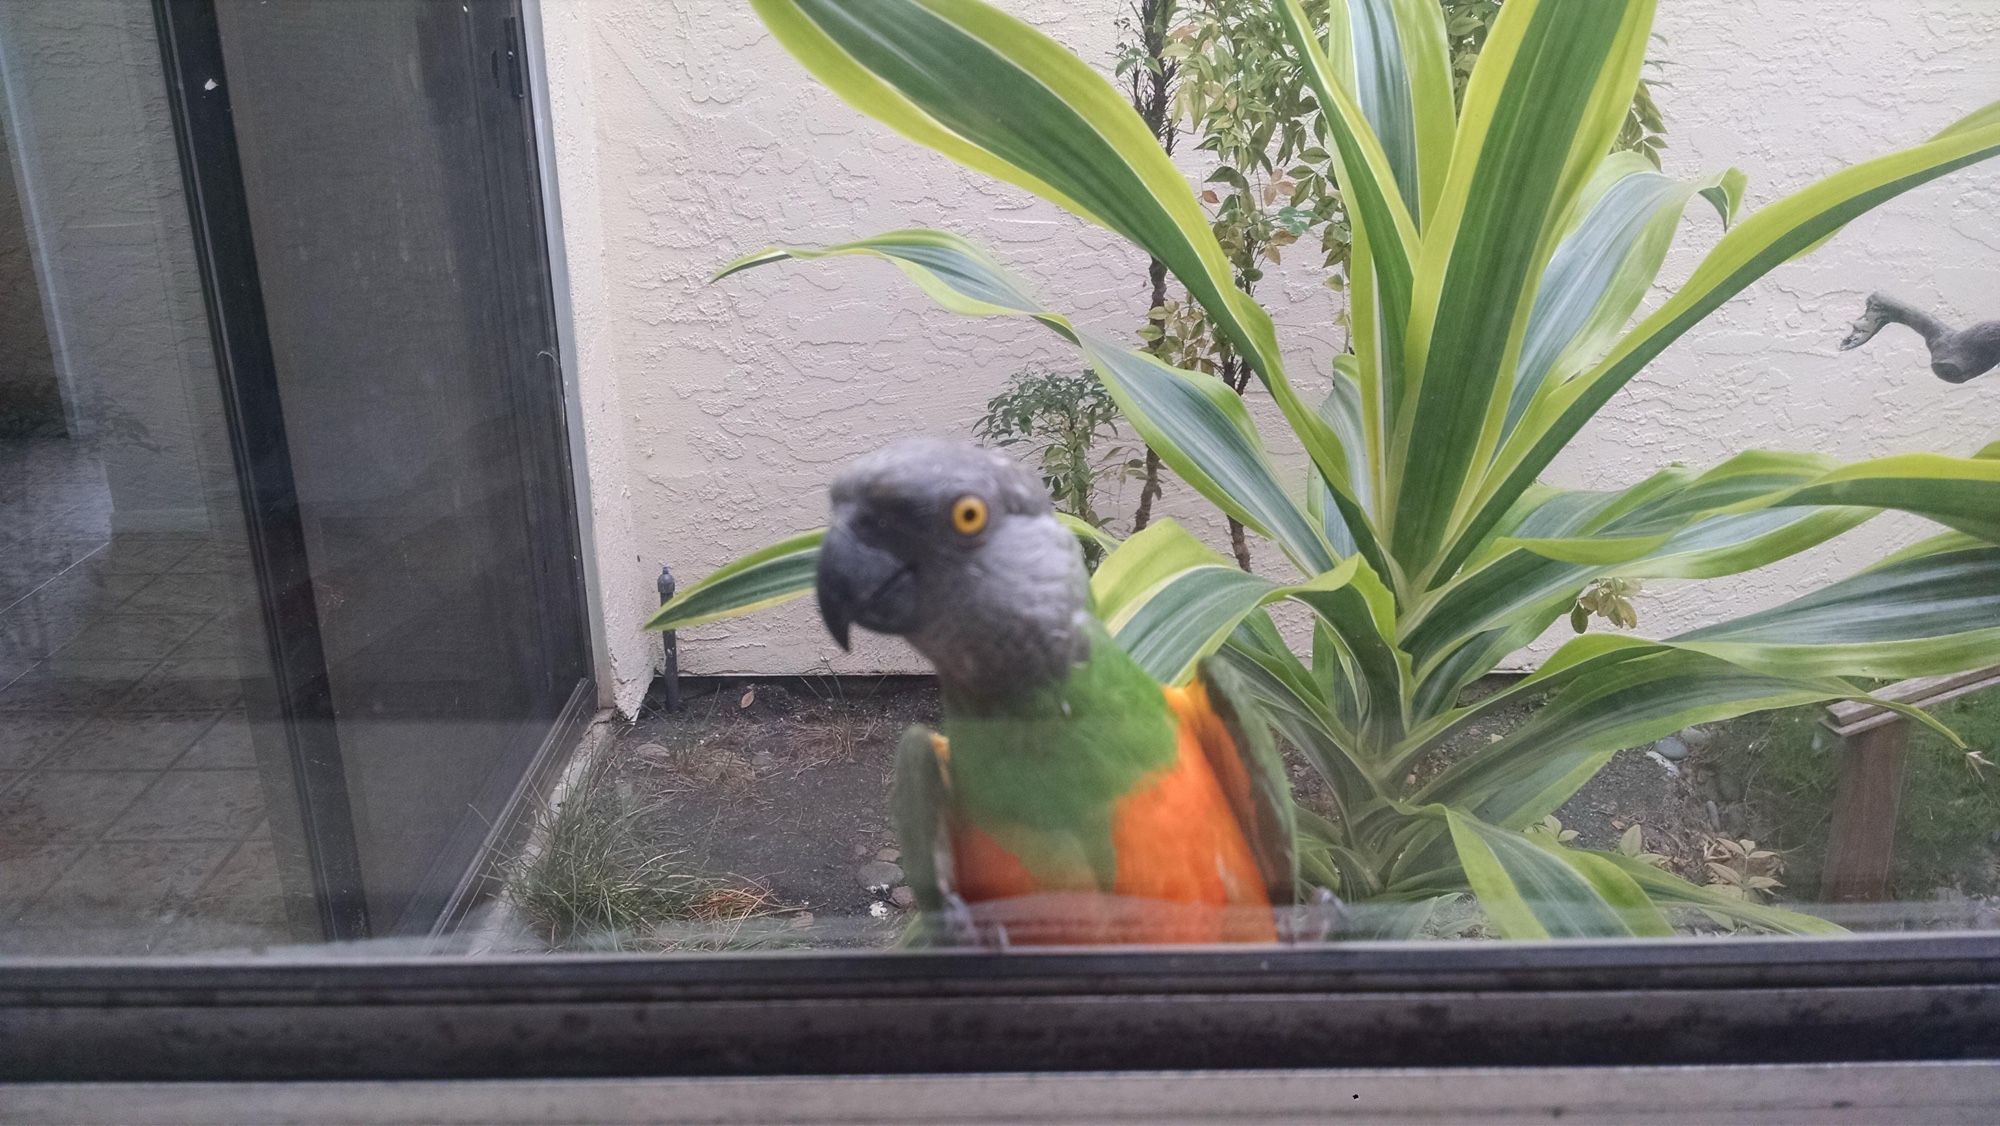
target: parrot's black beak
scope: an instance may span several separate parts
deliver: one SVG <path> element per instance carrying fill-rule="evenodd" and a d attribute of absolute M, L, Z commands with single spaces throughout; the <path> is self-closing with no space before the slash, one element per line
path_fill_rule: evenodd
<path fill-rule="evenodd" d="M 849 529 L 845 521 L 836 520 L 826 533 L 820 550 L 815 589 L 822 619 L 834 640 L 846 651 L 849 647 L 850 624 L 883 633 L 901 634 L 914 623 L 916 607 L 914 572 L 909 564 L 894 553 L 865 543 Z"/>

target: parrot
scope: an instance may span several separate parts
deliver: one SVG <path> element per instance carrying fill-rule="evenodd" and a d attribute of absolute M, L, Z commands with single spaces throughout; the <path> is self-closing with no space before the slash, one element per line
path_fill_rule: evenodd
<path fill-rule="evenodd" d="M 851 626 L 903 638 L 934 667 L 939 685 L 943 731 L 910 728 L 897 750 L 890 805 L 918 912 L 915 942 L 991 945 L 1268 942 L 1285 937 L 1285 911 L 1299 901 L 1293 806 L 1276 745 L 1226 666 L 1210 658 L 1186 685 L 1161 685 L 1123 650 L 1091 612 L 1088 577 L 1078 539 L 1061 523 L 1039 477 L 1001 452 L 951 440 L 914 436 L 864 454 L 835 477 L 814 582 L 819 611 L 835 643 L 848 650 Z"/>

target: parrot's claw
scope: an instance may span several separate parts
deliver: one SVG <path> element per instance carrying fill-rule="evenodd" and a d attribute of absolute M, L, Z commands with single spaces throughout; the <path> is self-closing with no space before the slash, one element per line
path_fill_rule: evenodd
<path fill-rule="evenodd" d="M 943 898 L 943 908 L 940 914 L 940 930 L 945 944 L 956 947 L 975 947 L 998 951 L 1007 950 L 1011 944 L 1005 923 L 997 922 L 979 923 L 967 902 L 955 892 L 947 892 Z"/>
<path fill-rule="evenodd" d="M 1328 888 L 1315 888 L 1307 901 L 1281 913 L 1278 930 L 1281 941 L 1291 944 L 1321 943 L 1340 930 L 1346 914 L 1344 904 Z"/>
<path fill-rule="evenodd" d="M 954 891 L 947 891 L 943 898 L 943 907 L 940 913 L 940 928 L 945 944 L 955 947 L 981 945 L 979 929 L 968 904 Z"/>

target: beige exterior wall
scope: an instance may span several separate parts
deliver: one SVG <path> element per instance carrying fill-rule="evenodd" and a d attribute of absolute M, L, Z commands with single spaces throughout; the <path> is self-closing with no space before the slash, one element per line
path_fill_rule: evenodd
<path fill-rule="evenodd" d="M 963 319 L 934 309 L 886 265 L 852 262 L 772 267 L 710 286 L 706 276 L 733 255 L 778 242 L 824 243 L 912 225 L 951 228 L 989 247 L 1025 274 L 1052 304 L 1100 327 L 1136 325 L 1144 308 L 1143 257 L 1116 239 L 1011 188 L 993 184 L 896 138 L 822 91 L 734 0 L 544 0 L 557 161 L 564 206 L 600 570 L 619 702 L 635 700 L 657 648 L 638 632 L 661 560 L 688 582 L 748 550 L 820 522 L 825 481 L 844 460 L 911 431 L 963 434 L 1010 372 L 1030 364 L 1073 365 L 1073 356 L 1034 325 Z M 1783 267 L 1675 347 L 1623 392 L 1550 475 L 1555 483 L 1603 487 L 1635 481 L 1668 460 L 1704 466 L 1747 446 L 1815 449 L 1850 457 L 1910 449 L 1966 451 L 1995 436 L 2000 376 L 1953 388 L 1930 377 L 1917 339 L 1894 329 L 1857 354 L 1833 348 L 1871 288 L 1892 290 L 1955 320 L 2000 317 L 2000 167 L 1986 165 L 1912 193 L 1860 221 L 1810 259 Z M 2000 4 L 1989 0 L 1676 0 L 1662 5 L 1653 71 L 1670 130 L 1667 171 L 1684 174 L 1734 164 L 1748 171 L 1753 208 L 1843 165 L 1921 138 L 2000 94 Z M 902 645 L 872 638 L 843 656 L 824 635 L 808 602 L 682 636 L 683 669 L 699 673 L 879 672 L 921 667 Z M 1738 581 L 1660 588 L 1641 597 L 1644 629 L 1665 631 L 1774 602 L 1854 568 L 1921 529 L 1886 519 L 1800 560 Z M 1333 297 L 1305 274 L 1266 281 L 1265 291 L 1298 379 L 1325 367 L 1336 345 Z M 1011 7 L 1090 61 L 1108 66 L 1121 0 L 1022 0 Z M 1712 213 L 1692 218 L 1665 277 L 1683 279 L 1720 229 Z M 1167 509 L 1220 545 L 1218 524 L 1184 486 L 1171 487 Z"/>

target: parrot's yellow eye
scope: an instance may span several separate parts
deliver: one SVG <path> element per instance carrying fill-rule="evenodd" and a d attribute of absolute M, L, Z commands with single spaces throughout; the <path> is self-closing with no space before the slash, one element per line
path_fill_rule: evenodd
<path fill-rule="evenodd" d="M 984 501 L 977 496 L 967 495 L 954 502 L 951 512 L 952 524 L 957 531 L 966 536 L 978 534 L 986 527 L 988 520 L 988 510 Z"/>

